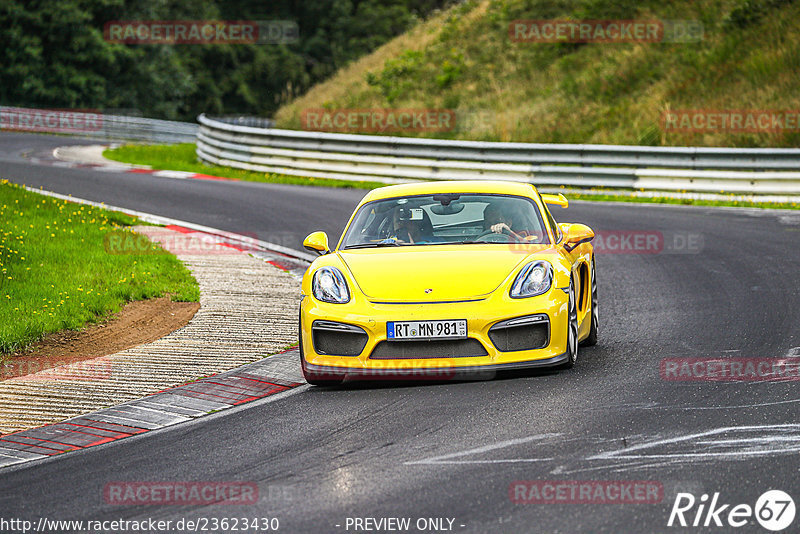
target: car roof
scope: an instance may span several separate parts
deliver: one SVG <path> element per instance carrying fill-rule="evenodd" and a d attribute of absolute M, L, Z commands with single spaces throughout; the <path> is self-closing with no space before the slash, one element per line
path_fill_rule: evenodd
<path fill-rule="evenodd" d="M 534 186 L 528 183 L 504 181 L 463 181 L 439 181 L 403 184 L 383 187 L 372 190 L 363 198 L 362 203 L 383 199 L 405 196 L 445 193 L 469 193 L 504 194 L 526 196 L 535 196 L 536 191 Z"/>

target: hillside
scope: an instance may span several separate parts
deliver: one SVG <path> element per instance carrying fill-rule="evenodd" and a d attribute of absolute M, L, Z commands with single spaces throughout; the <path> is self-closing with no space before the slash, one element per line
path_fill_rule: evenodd
<path fill-rule="evenodd" d="M 781 0 L 681 1 L 583 0 L 568 2 L 553 0 L 469 1 L 438 14 L 343 69 L 301 97 L 280 108 L 276 116 L 279 127 L 302 128 L 305 109 L 454 109 L 457 127 L 445 132 L 390 132 L 399 135 L 506 141 L 757 147 L 800 147 L 800 126 L 796 120 L 800 104 L 800 2 Z M 702 24 L 703 37 L 692 42 L 576 43 L 514 42 L 508 34 L 511 21 L 528 20 L 684 20 Z M 751 128 L 726 129 L 708 120 L 701 129 L 666 128 L 664 113 L 676 110 L 736 110 L 771 111 L 782 117 L 768 127 L 766 122 Z"/>

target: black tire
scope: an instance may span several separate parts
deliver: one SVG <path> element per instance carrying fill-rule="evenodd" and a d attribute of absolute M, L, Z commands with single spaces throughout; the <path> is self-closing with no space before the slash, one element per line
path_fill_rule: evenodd
<path fill-rule="evenodd" d="M 302 373 L 307 383 L 317 386 L 334 386 L 342 384 L 344 378 L 337 377 L 332 378 L 328 375 L 314 373 L 314 372 L 307 369 L 304 354 L 302 339 L 302 316 L 298 325 L 299 353 Z"/>
<path fill-rule="evenodd" d="M 568 314 L 567 337 L 567 351 L 568 358 L 561 366 L 562 369 L 570 369 L 576 364 L 578 353 L 578 330 L 577 307 L 574 285 L 571 279 L 569 289 Z"/>
<path fill-rule="evenodd" d="M 591 286 L 592 290 L 591 297 L 591 322 L 589 334 L 581 344 L 585 346 L 593 346 L 597 344 L 598 340 L 598 332 L 599 314 L 596 277 L 595 264 L 594 258 L 592 258 L 591 281 Z"/>

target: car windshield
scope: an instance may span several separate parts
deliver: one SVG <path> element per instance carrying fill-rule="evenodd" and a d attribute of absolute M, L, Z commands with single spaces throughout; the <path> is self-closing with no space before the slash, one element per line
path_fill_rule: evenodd
<path fill-rule="evenodd" d="M 361 207 L 346 231 L 341 248 L 346 249 L 394 246 L 490 243 L 519 243 L 544 244 L 549 242 L 539 209 L 530 198 L 506 195 L 446 193 L 392 198 L 369 202 Z"/>

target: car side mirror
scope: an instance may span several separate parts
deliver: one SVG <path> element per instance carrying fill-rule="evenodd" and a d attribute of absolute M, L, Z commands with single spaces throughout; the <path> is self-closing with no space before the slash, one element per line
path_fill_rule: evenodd
<path fill-rule="evenodd" d="M 565 242 L 571 244 L 575 245 L 590 241 L 596 236 L 592 229 L 585 225 L 581 224 L 572 224 L 562 223 L 560 226 L 565 236 Z"/>
<path fill-rule="evenodd" d="M 303 245 L 305 249 L 316 252 L 322 255 L 326 254 L 330 252 L 328 241 L 328 237 L 326 233 L 321 231 L 310 233 L 304 240 Z"/>

